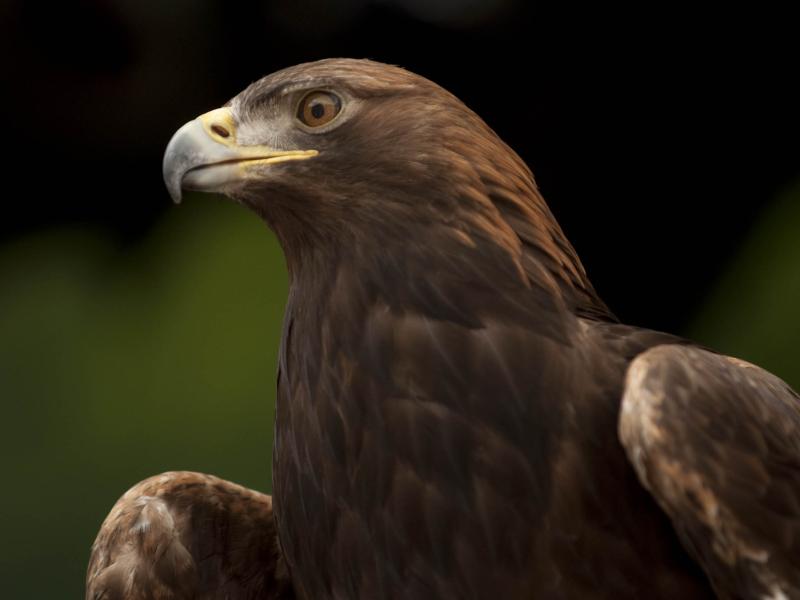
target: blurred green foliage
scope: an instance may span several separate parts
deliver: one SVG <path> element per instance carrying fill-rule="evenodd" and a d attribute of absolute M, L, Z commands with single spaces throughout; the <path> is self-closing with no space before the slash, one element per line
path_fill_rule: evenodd
<path fill-rule="evenodd" d="M 721 279 L 686 332 L 689 337 L 722 352 L 750 361 L 768 369 L 785 380 L 796 389 L 800 391 L 800 185 L 796 185 L 780 196 L 763 215 Z M 725 230 L 724 215 L 720 215 L 719 228 Z M 717 235 L 714 231 L 709 237 L 713 239 Z"/>
<path fill-rule="evenodd" d="M 116 499 L 136 481 L 165 470 L 186 469 L 212 473 L 264 491 L 269 489 L 275 376 L 282 315 L 287 289 L 284 260 L 274 237 L 256 216 L 226 201 L 197 195 L 172 212 L 142 245 L 121 249 L 88 231 L 56 231 L 22 239 L 0 250 L 0 391 L 3 401 L 3 489 L 1 512 L 3 539 L 0 554 L 5 599 L 81 598 L 89 549 L 100 523 Z"/>
<path fill-rule="evenodd" d="M 263 490 L 269 490 L 276 357 L 287 284 L 282 255 L 274 237 L 252 213 L 212 197 L 193 196 L 169 215 L 142 245 L 120 248 L 91 231 L 54 231 L 27 237 L 0 248 L 0 389 L 3 401 L 3 490 L 0 514 L 4 539 L 0 552 L 5 599 L 80 598 L 90 545 L 99 525 L 116 498 L 136 481 L 165 470 L 188 469 L 212 473 Z M 796 349 L 800 336 L 800 190 L 794 190 L 767 212 L 687 333 L 716 349 L 758 362 L 800 387 L 800 363 Z"/>

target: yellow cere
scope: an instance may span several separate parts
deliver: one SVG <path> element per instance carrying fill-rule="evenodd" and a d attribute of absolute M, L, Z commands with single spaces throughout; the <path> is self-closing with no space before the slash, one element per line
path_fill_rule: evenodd
<path fill-rule="evenodd" d="M 202 124 L 205 131 L 213 140 L 227 146 L 236 146 L 236 124 L 231 112 L 230 108 L 225 107 L 212 110 L 199 116 L 198 119 Z M 219 128 L 228 132 L 228 136 L 224 137 L 217 132 Z"/>
<path fill-rule="evenodd" d="M 273 155 L 267 157 L 247 159 L 246 161 L 241 161 L 241 167 L 244 168 L 254 165 L 261 164 L 272 164 L 286 161 L 307 159 L 315 156 L 320 153 L 316 150 L 295 150 L 293 151 L 274 151 Z"/>

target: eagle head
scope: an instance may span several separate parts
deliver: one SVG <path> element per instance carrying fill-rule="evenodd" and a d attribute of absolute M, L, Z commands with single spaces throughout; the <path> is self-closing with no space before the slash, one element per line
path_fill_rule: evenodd
<path fill-rule="evenodd" d="M 167 147 L 163 167 L 166 184 L 176 203 L 184 190 L 220 192 L 251 208 L 269 224 L 283 245 L 291 278 L 311 256 L 339 259 L 364 270 L 385 295 L 402 292 L 388 289 L 400 278 L 419 280 L 432 274 L 451 283 L 435 295 L 460 297 L 459 288 L 484 289 L 492 298 L 499 289 L 523 291 L 535 287 L 562 306 L 603 312 L 607 310 L 595 295 L 579 261 L 539 193 L 531 172 L 519 156 L 459 99 L 431 81 L 403 69 L 367 60 L 330 59 L 283 69 L 252 84 L 223 107 L 197 117 L 178 130 Z"/>

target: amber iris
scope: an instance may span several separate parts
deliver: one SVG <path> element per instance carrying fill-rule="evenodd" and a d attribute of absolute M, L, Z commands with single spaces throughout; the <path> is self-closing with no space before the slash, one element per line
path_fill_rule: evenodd
<path fill-rule="evenodd" d="M 341 101 L 336 95 L 329 92 L 321 91 L 315 91 L 309 93 L 303 98 L 298 107 L 297 116 L 301 122 L 310 127 L 318 127 L 328 123 L 341 111 Z"/>

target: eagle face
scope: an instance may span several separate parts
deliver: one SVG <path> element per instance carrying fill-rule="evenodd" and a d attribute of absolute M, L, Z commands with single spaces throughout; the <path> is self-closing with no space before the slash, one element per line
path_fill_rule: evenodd
<path fill-rule="evenodd" d="M 184 125 L 171 139 L 164 158 L 164 177 L 173 199 L 179 203 L 183 190 L 221 192 L 256 211 L 275 229 L 288 253 L 292 253 L 292 239 L 348 239 L 359 233 L 378 241 L 390 231 L 398 238 L 419 231 L 419 223 L 453 223 L 459 220 L 462 206 L 488 205 L 481 183 L 486 172 L 496 168 L 492 161 L 509 153 L 504 144 L 471 110 L 440 86 L 402 69 L 362 60 L 335 59 L 291 67 L 253 83 L 223 107 L 209 112 Z M 526 169 L 520 160 L 517 168 Z"/>

